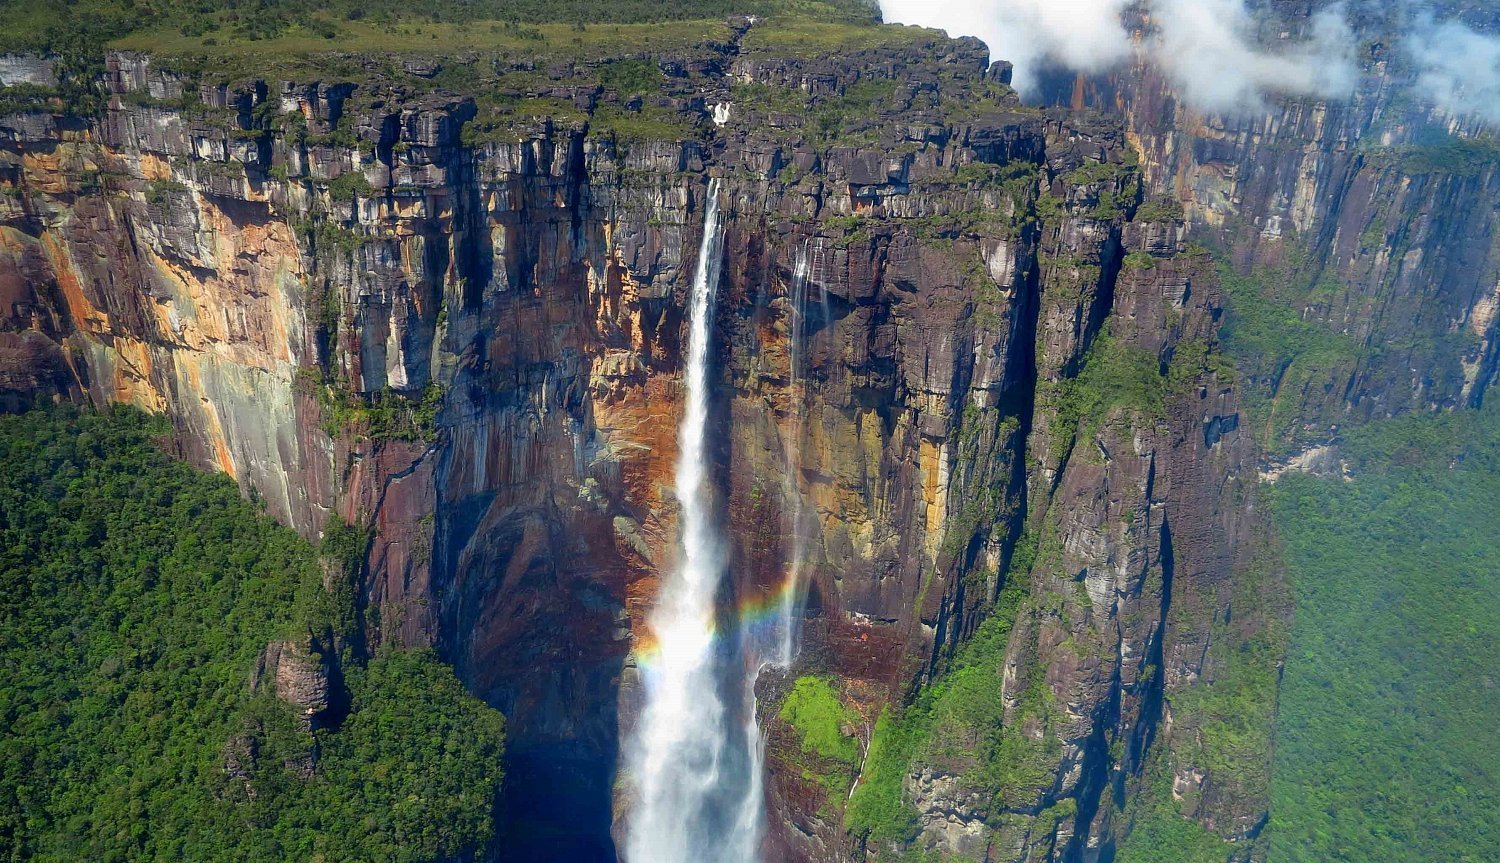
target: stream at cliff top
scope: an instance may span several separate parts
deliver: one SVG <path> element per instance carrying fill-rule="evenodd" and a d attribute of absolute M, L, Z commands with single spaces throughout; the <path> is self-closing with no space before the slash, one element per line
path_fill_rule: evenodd
<path fill-rule="evenodd" d="M 757 859 L 763 827 L 762 743 L 754 712 L 754 667 L 746 660 L 734 618 L 721 624 L 716 617 L 716 600 L 726 572 L 726 544 L 715 514 L 715 496 L 707 440 L 710 411 L 710 373 L 713 312 L 724 242 L 719 221 L 719 180 L 713 179 L 708 188 L 703 235 L 689 301 L 689 342 L 685 375 L 686 407 L 680 428 L 675 490 L 680 506 L 681 564 L 665 578 L 649 623 L 655 641 L 649 650 L 639 650 L 646 700 L 627 753 L 629 776 L 634 792 L 627 828 L 625 859 L 634 863 L 747 863 Z"/>

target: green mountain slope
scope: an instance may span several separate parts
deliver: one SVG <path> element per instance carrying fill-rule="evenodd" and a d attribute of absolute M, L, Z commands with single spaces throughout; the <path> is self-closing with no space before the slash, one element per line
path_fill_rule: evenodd
<path fill-rule="evenodd" d="M 323 589 L 318 551 L 244 502 L 230 480 L 196 471 L 164 454 L 152 441 L 171 432 L 164 422 L 126 408 L 103 415 L 63 412 L 0 416 L 0 860 L 388 861 L 427 860 L 470 853 L 491 835 L 491 805 L 501 776 L 502 717 L 465 693 L 451 671 L 429 652 L 383 652 L 366 662 L 358 658 L 354 608 Z M 263 647 L 277 639 L 341 648 L 328 727 L 310 730 L 265 685 L 253 694 L 249 682 Z M 357 545 L 361 538 L 347 528 L 333 530 L 325 551 Z"/>

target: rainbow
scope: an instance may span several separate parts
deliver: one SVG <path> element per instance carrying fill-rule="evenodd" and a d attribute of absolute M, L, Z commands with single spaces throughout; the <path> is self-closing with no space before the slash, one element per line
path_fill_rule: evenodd
<path fill-rule="evenodd" d="M 779 635 L 781 626 L 788 625 L 788 609 L 794 607 L 801 581 L 789 573 L 780 586 L 768 593 L 748 596 L 741 600 L 731 617 L 736 623 L 734 630 L 726 630 L 715 617 L 704 622 L 704 629 L 717 642 L 727 631 L 739 633 L 743 643 L 763 646 L 762 652 L 768 651 Z M 630 653 L 637 667 L 648 673 L 661 657 L 661 646 L 654 635 L 649 632 L 639 638 Z"/>

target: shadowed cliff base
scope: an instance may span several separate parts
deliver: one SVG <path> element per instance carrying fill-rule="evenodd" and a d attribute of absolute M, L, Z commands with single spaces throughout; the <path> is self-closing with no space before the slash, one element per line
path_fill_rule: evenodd
<path fill-rule="evenodd" d="M 613 863 L 618 857 L 612 837 L 612 785 L 616 760 L 615 753 L 582 754 L 574 743 L 507 751 L 507 784 L 498 802 L 497 839 L 490 856 L 497 861 L 537 861 L 543 863 Z"/>

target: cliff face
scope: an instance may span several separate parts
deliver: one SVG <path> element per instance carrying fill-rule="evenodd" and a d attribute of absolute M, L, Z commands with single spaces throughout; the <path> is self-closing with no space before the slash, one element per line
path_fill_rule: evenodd
<path fill-rule="evenodd" d="M 1275 455 L 1326 441 L 1337 426 L 1409 412 L 1477 405 L 1493 382 L 1500 350 L 1494 311 L 1500 299 L 1500 253 L 1484 215 L 1500 204 L 1500 178 L 1489 128 L 1472 116 L 1450 115 L 1414 97 L 1413 73 L 1391 47 L 1402 37 L 1380 21 L 1361 22 L 1364 45 L 1358 89 L 1349 101 L 1272 100 L 1261 116 L 1226 117 L 1198 112 L 1178 100 L 1165 76 L 1147 61 L 1108 76 L 1052 76 L 1047 99 L 1080 110 L 1097 110 L 1121 118 L 1143 162 L 1143 173 L 1155 193 L 1181 201 L 1197 236 L 1220 247 L 1235 269 L 1269 285 L 1278 302 L 1331 338 L 1322 350 L 1273 359 L 1246 382 L 1270 407 L 1258 417 L 1257 438 Z M 1311 3 L 1273 3 L 1283 38 L 1295 38 L 1307 29 Z"/>
<path fill-rule="evenodd" d="M 1186 196 L 1188 217 L 1225 227 L 1237 261 L 1276 261 L 1277 237 L 1294 230 L 1350 281 L 1315 310 L 1370 343 L 1407 330 L 1433 339 L 1273 400 L 1312 425 L 1342 414 L 1477 400 L 1494 375 L 1495 248 L 1476 252 L 1455 201 L 1490 202 L 1495 174 L 1415 177 L 1372 165 L 1350 148 L 1365 107 L 1330 122 L 1327 108 L 1293 107 L 1264 129 L 1188 131 L 1141 86 L 1126 127 L 1021 108 L 978 43 L 904 30 L 830 60 L 760 39 L 743 20 L 723 40 L 651 60 L 648 97 L 600 81 L 597 64 L 532 67 L 500 94 L 514 112 L 492 124 L 493 104 L 441 86 L 436 66 L 408 60 L 401 75 L 372 61 L 334 77 L 216 81 L 194 69 L 124 52 L 109 59 L 110 109 L 97 121 L 30 113 L 1 118 L 0 397 L 19 405 L 36 392 L 139 405 L 171 416 L 185 457 L 235 476 L 280 518 L 313 536 L 334 516 L 374 529 L 360 589 L 371 643 L 437 644 L 469 687 L 508 716 L 504 846 L 520 859 L 609 857 L 617 744 L 639 698 L 630 653 L 676 547 L 672 486 L 685 303 L 709 175 L 722 178 L 727 255 L 717 308 L 716 468 L 734 548 L 729 610 L 758 605 L 780 589 L 796 557 L 809 590 L 799 671 L 834 674 L 848 707 L 868 720 L 943 670 L 1007 587 L 1022 596 L 991 686 L 1004 703 L 995 728 L 960 732 L 1009 734 L 1034 769 L 998 794 L 964 754 L 919 751 L 901 780 L 921 846 L 986 860 L 1106 859 L 1140 789 L 1164 775 L 1179 810 L 1247 856 L 1267 807 L 1265 782 L 1226 752 L 1203 693 L 1228 675 L 1241 645 L 1269 645 L 1254 661 L 1274 668 L 1281 615 L 1275 567 L 1256 563 L 1255 461 L 1237 377 L 1219 358 L 1223 295 L 1212 259 L 1189 245 L 1176 210 L 1142 201 L 1169 188 Z M 844 831 L 842 791 L 807 780 L 792 730 L 773 716 L 782 681 L 767 680 L 774 859 L 852 861 L 885 853 Z M 1378 210 L 1402 254 L 1354 251 L 1371 224 L 1348 201 Z M 1388 385 L 1397 362 L 1422 370 L 1410 389 Z M 1483 333 L 1454 354 L 1442 334 Z M 1268 714 L 1248 721 L 1269 748 Z"/>
<path fill-rule="evenodd" d="M 15 390 L 48 387 L 167 412 L 187 458 L 234 474 L 281 518 L 312 534 L 332 515 L 375 528 L 365 583 L 371 640 L 439 644 L 471 687 L 507 713 L 514 836 L 547 845 L 565 828 L 587 853 L 607 847 L 619 717 L 633 713 L 627 656 L 675 548 L 672 479 L 683 302 L 709 172 L 726 177 L 729 265 L 719 298 L 720 375 L 733 393 L 719 404 L 726 505 L 736 529 L 736 595 L 747 601 L 779 588 L 787 562 L 784 488 L 769 478 L 788 475 L 823 525 L 808 567 L 832 667 L 895 692 L 924 661 L 955 600 L 949 577 L 931 587 L 953 489 L 949 435 L 965 402 L 974 399 L 998 428 L 1006 390 L 1026 383 L 1010 345 L 1029 297 L 1018 289 L 1029 250 L 1019 228 L 1034 190 L 945 181 L 954 164 L 1039 159 L 1043 144 L 1038 118 L 1019 112 L 988 75 L 982 47 L 921 36 L 838 64 L 738 53 L 732 42 L 664 66 L 671 111 L 704 128 L 734 81 L 839 100 L 862 81 L 893 101 L 864 123 L 871 141 L 816 149 L 777 127 L 801 119 L 742 105 L 724 130 L 688 142 L 604 133 L 542 117 L 515 137 L 465 145 L 459 129 L 478 112 L 472 100 L 374 79 L 348 84 L 249 81 L 210 86 L 131 54 L 110 58 L 111 110 L 97 125 L 27 114 L 7 121 L 11 261 Z M 1009 488 L 1018 439 L 1015 420 L 969 458 Z M 862 231 L 856 223 L 889 200 L 934 237 Z M 605 92 L 557 69 L 547 98 L 591 108 Z M 1004 231 L 937 239 L 950 215 L 995 211 Z M 949 126 L 937 100 L 983 88 L 973 120 Z M 966 322 L 981 278 L 998 308 L 984 329 Z M 807 272 L 794 309 L 787 294 L 799 256 Z M 803 358 L 795 375 L 787 364 L 794 318 Z M 936 183 L 932 195 L 908 195 L 913 183 Z M 435 422 L 415 417 L 439 399 Z"/>

